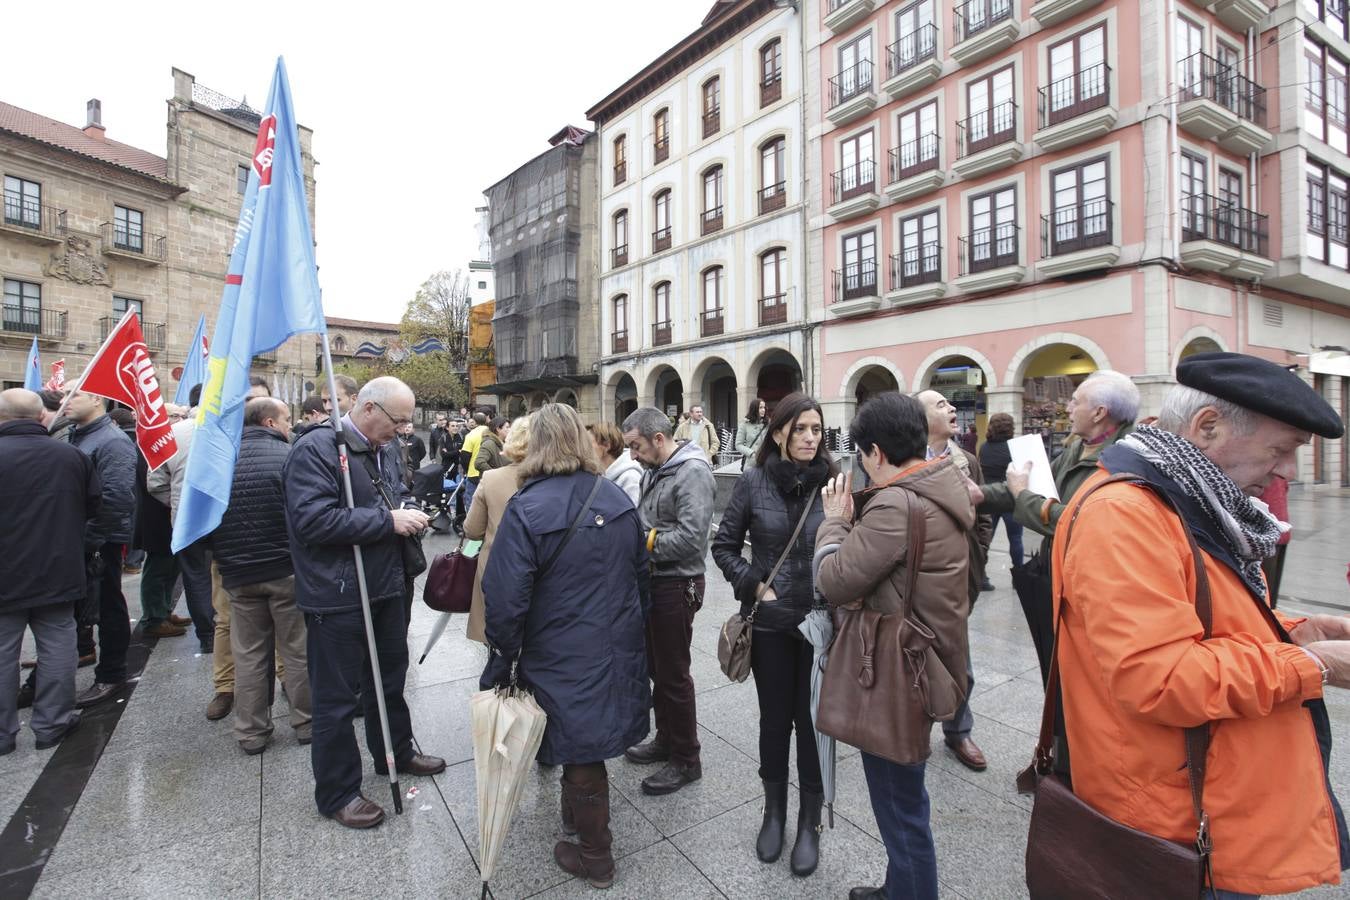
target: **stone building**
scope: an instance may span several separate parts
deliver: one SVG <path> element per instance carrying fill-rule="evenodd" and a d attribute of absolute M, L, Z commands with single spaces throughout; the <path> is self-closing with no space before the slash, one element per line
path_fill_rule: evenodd
<path fill-rule="evenodd" d="M 336 367 L 346 363 L 366 363 L 386 358 L 392 350 L 395 354 L 402 352 L 400 324 L 351 319 L 328 316 L 326 320 L 330 353 Z M 315 335 L 315 346 L 314 372 L 322 372 L 322 337 Z"/>
<path fill-rule="evenodd" d="M 0 173 L 3 177 L 4 216 L 0 220 L 0 276 L 5 294 L 0 322 L 0 377 L 5 387 L 22 384 L 26 355 L 36 335 L 45 369 L 64 358 L 68 381 L 75 379 L 127 308 L 137 309 L 164 393 L 172 395 L 177 385 L 171 373 L 182 365 L 200 315 L 206 313 L 209 338 L 213 332 L 260 117 L 257 111 L 197 84 L 191 74 L 173 69 L 173 96 L 168 102 L 165 157 L 109 139 L 97 100 L 89 101 L 84 129 L 0 102 Z M 254 369 L 272 384 L 299 386 L 303 373 L 313 371 L 312 342 L 298 337 L 254 361 Z M 311 130 L 299 128 L 311 226 L 314 221 L 314 165 Z"/>

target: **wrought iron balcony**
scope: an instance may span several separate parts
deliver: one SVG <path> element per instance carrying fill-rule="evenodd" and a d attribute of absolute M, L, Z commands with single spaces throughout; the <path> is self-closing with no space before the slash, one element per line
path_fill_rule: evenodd
<path fill-rule="evenodd" d="M 66 310 L 61 310 L 4 305 L 3 312 L 0 316 L 0 329 L 6 332 L 33 336 L 50 339 L 64 339 L 67 335 L 68 316 Z"/>
<path fill-rule="evenodd" d="M 1018 264 L 1019 259 L 1019 226 L 1014 223 L 1005 223 L 996 226 L 975 230 L 965 237 L 959 238 L 959 260 L 961 276 Z"/>
<path fill-rule="evenodd" d="M 611 249 L 612 261 L 612 267 L 617 268 L 628 264 L 628 246 L 626 243 L 615 247 Z"/>
<path fill-rule="evenodd" d="M 973 155 L 995 146 L 1014 140 L 1016 135 L 1016 118 L 1017 106 L 1015 101 L 1010 100 L 981 111 L 957 123 L 957 159 Z"/>
<path fill-rule="evenodd" d="M 758 299 L 759 313 L 758 320 L 760 326 L 765 326 L 785 323 L 787 319 L 787 296 L 784 292 L 762 297 Z"/>
<path fill-rule="evenodd" d="M 616 354 L 628 352 L 628 334 L 627 330 L 614 331 L 611 336 L 612 344 L 612 348 L 611 352 Z"/>
<path fill-rule="evenodd" d="M 717 133 L 720 129 L 720 106 L 704 113 L 702 119 L 702 135 L 705 139 Z"/>
<path fill-rule="evenodd" d="M 653 245 L 653 252 L 659 252 L 667 250 L 671 247 L 671 227 L 668 226 L 655 230 L 652 235 Z"/>
<path fill-rule="evenodd" d="M 758 191 L 759 211 L 761 215 L 784 208 L 786 204 L 786 182 L 777 182 Z"/>
<path fill-rule="evenodd" d="M 723 227 L 723 206 L 719 205 L 711 209 L 704 210 L 701 215 L 701 234 L 705 235 L 720 231 Z"/>
<path fill-rule="evenodd" d="M 17 230 L 35 237 L 52 241 L 59 241 L 66 230 L 66 211 L 43 205 L 6 193 L 3 205 L 3 225 L 7 228 Z"/>
<path fill-rule="evenodd" d="M 1114 202 L 1104 199 L 1098 199 L 1079 204 L 1057 208 L 1047 215 L 1041 216 L 1041 258 L 1060 256 L 1087 249 L 1106 246 L 1112 244 L 1114 235 L 1113 226 Z"/>
<path fill-rule="evenodd" d="M 115 223 L 105 222 L 100 227 L 103 253 L 137 259 L 155 263 L 162 263 L 166 257 L 164 236 L 146 233 L 138 229 L 130 229 Z"/>
<path fill-rule="evenodd" d="M 277 363 L 278 359 L 276 350 L 272 350 L 257 354 L 253 357 L 252 364 L 261 367 L 273 366 Z"/>
<path fill-rule="evenodd" d="M 701 314 L 701 337 L 707 337 L 723 334 L 724 326 L 723 308 L 718 307 L 711 310 L 704 310 Z"/>
<path fill-rule="evenodd" d="M 766 80 L 762 81 L 760 85 L 760 103 L 763 107 L 782 99 L 782 76 L 780 72 L 772 75 Z"/>
<path fill-rule="evenodd" d="M 926 243 L 904 248 L 900 254 L 890 256 L 891 272 L 891 290 L 898 290 L 919 285 L 942 282 L 941 265 L 942 248 L 939 242 L 933 241 Z"/>
<path fill-rule="evenodd" d="M 1268 217 L 1213 195 L 1193 194 L 1181 197 L 1182 241 L 1207 240 L 1268 258 Z"/>
<path fill-rule="evenodd" d="M 658 164 L 664 162 L 669 158 L 670 146 L 669 136 L 667 135 L 656 139 L 654 143 L 654 163 Z"/>
<path fill-rule="evenodd" d="M 871 61 L 864 59 L 829 79 L 829 108 L 833 109 L 860 95 L 870 92 L 873 88 L 873 67 Z"/>
<path fill-rule="evenodd" d="M 938 168 L 938 151 L 940 143 L 939 135 L 935 132 L 930 132 L 905 143 L 889 151 L 889 183 L 894 183 L 917 174 Z"/>
<path fill-rule="evenodd" d="M 1012 0 L 968 0 L 957 5 L 954 11 L 954 42 L 958 44 L 1000 22 L 1013 19 L 1013 7 Z"/>
<path fill-rule="evenodd" d="M 1045 128 L 1108 105 L 1110 101 L 1110 68 L 1104 63 L 1099 63 L 1052 82 L 1047 86 L 1038 89 L 1039 128 Z"/>
<path fill-rule="evenodd" d="M 888 79 L 899 75 L 927 59 L 936 58 L 938 27 L 933 24 L 927 24 L 902 37 L 887 48 L 887 75 Z"/>
<path fill-rule="evenodd" d="M 870 159 L 850 166 L 847 166 L 831 175 L 832 203 L 839 203 L 876 190 L 876 163 Z"/>
<path fill-rule="evenodd" d="M 843 302 L 863 297 L 877 296 L 879 292 L 877 277 L 877 265 L 875 260 L 866 260 L 834 271 L 834 303 Z"/>
<path fill-rule="evenodd" d="M 1200 99 L 1213 101 L 1241 118 L 1264 128 L 1266 117 L 1266 90 L 1228 66 L 1222 64 L 1212 56 L 1202 52 L 1193 54 L 1179 62 L 1180 101 Z"/>
<path fill-rule="evenodd" d="M 670 321 L 652 323 L 652 342 L 653 346 L 658 346 L 669 345 L 672 340 L 672 329 Z"/>
<path fill-rule="evenodd" d="M 165 338 L 165 323 L 148 322 L 141 320 L 140 325 L 147 349 L 156 352 L 164 350 L 166 345 Z M 121 316 L 106 316 L 100 318 L 100 341 L 105 340 L 121 319 Z"/>

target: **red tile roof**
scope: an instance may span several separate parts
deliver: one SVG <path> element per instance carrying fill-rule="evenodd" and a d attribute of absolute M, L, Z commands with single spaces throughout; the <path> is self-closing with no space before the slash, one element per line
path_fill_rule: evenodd
<path fill-rule="evenodd" d="M 400 325 L 396 323 L 388 323 L 363 320 L 350 319 L 328 316 L 325 321 L 329 327 L 343 327 L 395 332 L 400 331 Z"/>
<path fill-rule="evenodd" d="M 161 180 L 167 180 L 167 160 L 148 152 L 113 140 L 90 137 L 78 128 L 0 101 L 0 129 L 83 156 L 137 172 Z"/>

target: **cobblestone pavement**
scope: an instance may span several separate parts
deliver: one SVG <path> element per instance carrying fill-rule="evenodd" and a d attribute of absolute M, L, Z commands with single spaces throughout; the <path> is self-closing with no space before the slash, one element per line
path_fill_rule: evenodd
<path fill-rule="evenodd" d="M 405 811 L 371 832 L 351 832 L 321 818 L 314 809 L 308 749 L 298 746 L 285 721 L 286 703 L 278 694 L 275 744 L 259 757 L 244 756 L 229 735 L 229 720 L 208 723 L 202 712 L 211 695 L 211 658 L 199 656 L 192 636 L 159 641 L 33 892 L 37 897 L 478 897 L 476 800 L 467 708 L 486 654 L 464 638 L 464 617 L 456 617 L 424 666 L 413 665 L 406 686 L 420 748 L 449 760 L 447 772 L 433 778 L 405 779 Z M 693 665 L 703 752 L 704 779 L 670 797 L 647 798 L 638 786 L 647 771 L 620 760 L 610 764 L 617 879 L 606 898 L 728 898 L 845 897 L 849 886 L 882 881 L 885 862 L 856 750 L 840 750 L 835 827 L 824 834 L 819 871 L 806 880 L 791 877 L 786 858 L 771 866 L 758 863 L 752 850 L 760 814 L 754 684 L 728 684 L 715 659 L 718 628 L 735 607 L 730 590 L 710 565 L 709 597 L 696 622 Z M 1015 794 L 1014 775 L 1030 758 L 1042 699 L 1035 656 L 1011 584 L 1002 531 L 990 564 L 996 592 L 983 595 L 970 621 L 976 679 L 974 736 L 991 762 L 983 774 L 967 771 L 936 740 L 927 775 L 944 898 L 1024 897 L 1023 864 L 1030 800 Z M 1297 529 L 1286 569 L 1283 606 L 1297 610 L 1350 609 L 1345 573 L 1350 491 L 1307 493 L 1296 488 L 1290 505 Z M 558 770 L 532 770 L 492 892 L 498 898 L 588 896 L 591 890 L 558 870 L 550 855 L 557 831 Z M 15 753 L 0 759 L 0 824 L 9 822 L 54 753 L 36 751 L 26 728 Z M 1336 740 L 1331 777 L 1341 798 L 1350 796 L 1350 696 L 1338 692 L 1330 698 Z M 415 661 L 436 619 L 419 601 L 408 641 Z M 388 789 L 366 760 L 366 794 L 388 807 Z M 137 578 L 123 584 L 136 616 Z M 1326 889 L 1307 896 L 1350 896 L 1350 889 Z M 79 671 L 79 688 L 92 681 L 92 668 Z M 437 537 L 428 548 L 442 551 L 449 541 Z"/>

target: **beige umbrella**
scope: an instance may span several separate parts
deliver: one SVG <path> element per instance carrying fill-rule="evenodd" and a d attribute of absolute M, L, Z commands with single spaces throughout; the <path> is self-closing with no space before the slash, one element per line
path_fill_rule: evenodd
<path fill-rule="evenodd" d="M 503 848 L 512 817 L 518 805 L 526 774 L 531 768 L 543 738 L 547 717 L 529 692 L 514 686 L 478 692 L 471 697 L 470 710 L 476 775 L 482 897 L 487 898 L 487 887 Z"/>

